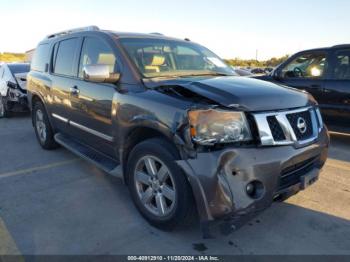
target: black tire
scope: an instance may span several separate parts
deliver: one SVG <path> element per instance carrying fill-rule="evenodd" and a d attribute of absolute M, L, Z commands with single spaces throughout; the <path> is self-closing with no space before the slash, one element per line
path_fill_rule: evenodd
<path fill-rule="evenodd" d="M 129 189 L 133 200 L 137 208 L 144 218 L 152 225 L 163 230 L 171 230 L 177 227 L 184 227 L 192 224 L 194 219 L 196 210 L 194 204 L 192 190 L 186 178 L 186 176 L 181 169 L 174 161 L 178 159 L 176 148 L 162 138 L 153 138 L 142 142 L 134 147 L 129 156 L 126 169 L 128 180 Z M 136 170 L 139 162 L 143 159 L 149 156 L 154 157 L 160 160 L 167 167 L 170 172 L 169 173 L 174 184 L 175 199 L 174 204 L 169 214 L 162 217 L 156 215 L 149 211 L 146 205 L 142 203 L 140 197 L 136 179 Z M 159 194 L 162 194 L 160 189 Z"/>
<path fill-rule="evenodd" d="M 10 117 L 10 112 L 8 111 L 7 104 L 5 99 L 6 98 L 0 95 L 0 118 L 6 118 Z"/>
<path fill-rule="evenodd" d="M 54 133 L 49 121 L 44 105 L 40 102 L 38 101 L 34 103 L 32 114 L 32 119 L 34 126 L 35 133 L 38 141 L 42 148 L 46 149 L 47 150 L 51 150 L 57 148 L 58 146 L 54 139 Z M 45 129 L 46 134 L 44 138 L 40 133 L 39 129 L 38 124 L 39 121 L 45 128 Z M 40 114 L 38 113 L 42 114 L 42 120 L 38 120 L 37 114 Z"/>

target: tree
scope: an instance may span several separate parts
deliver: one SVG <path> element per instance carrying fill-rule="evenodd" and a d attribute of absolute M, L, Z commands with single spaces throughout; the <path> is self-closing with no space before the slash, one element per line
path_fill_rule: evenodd
<path fill-rule="evenodd" d="M 246 60 L 238 58 L 230 59 L 225 59 L 225 62 L 229 65 L 239 67 L 274 67 L 280 64 L 285 61 L 289 56 L 290 55 L 287 55 L 277 58 L 274 57 L 268 60 L 262 61 L 258 61 L 254 59 L 250 59 Z"/>
<path fill-rule="evenodd" d="M 0 53 L 0 61 L 5 62 L 21 62 L 25 61 L 25 54 L 19 53 L 10 53 L 4 52 L 6 53 Z"/>

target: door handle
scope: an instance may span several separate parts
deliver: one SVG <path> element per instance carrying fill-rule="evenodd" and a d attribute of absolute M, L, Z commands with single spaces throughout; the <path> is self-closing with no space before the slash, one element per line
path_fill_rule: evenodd
<path fill-rule="evenodd" d="M 79 95 L 80 91 L 77 86 L 74 86 L 70 88 L 70 93 L 73 95 Z"/>
<path fill-rule="evenodd" d="M 311 88 L 320 88 L 321 86 L 317 84 L 313 84 L 312 83 Z"/>

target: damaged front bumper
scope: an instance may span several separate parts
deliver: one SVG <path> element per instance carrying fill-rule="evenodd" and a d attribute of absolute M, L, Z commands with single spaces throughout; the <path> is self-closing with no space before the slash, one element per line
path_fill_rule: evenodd
<path fill-rule="evenodd" d="M 323 128 L 316 142 L 310 145 L 300 148 L 296 148 L 292 145 L 284 146 L 258 147 L 251 148 L 235 147 L 226 148 L 218 151 L 198 153 L 196 158 L 176 161 L 187 175 L 193 190 L 201 222 L 206 224 L 219 219 L 233 219 L 258 212 L 269 206 L 277 198 L 285 199 L 303 189 L 317 180 L 319 173 L 327 158 L 329 142 L 329 137 L 326 128 Z M 249 195 L 246 188 L 249 184 L 255 186 L 255 191 Z"/>

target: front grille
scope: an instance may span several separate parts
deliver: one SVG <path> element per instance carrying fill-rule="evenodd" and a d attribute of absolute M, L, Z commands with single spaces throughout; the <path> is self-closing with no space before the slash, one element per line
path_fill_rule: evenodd
<path fill-rule="evenodd" d="M 297 138 L 297 140 L 305 140 L 311 138 L 313 135 L 313 128 L 310 111 L 303 111 L 305 112 L 300 112 L 296 113 L 288 114 L 286 116 Z M 302 121 L 305 125 L 305 129 L 299 128 L 298 125 L 298 121 Z"/>
<path fill-rule="evenodd" d="M 300 182 L 300 177 L 304 175 L 313 169 L 319 156 L 316 156 L 296 164 L 288 167 L 282 170 L 279 183 L 278 191 L 282 190 L 296 184 Z"/>
<path fill-rule="evenodd" d="M 296 147 L 300 147 L 308 145 L 317 139 L 319 133 L 322 127 L 318 118 L 319 117 L 313 107 L 304 108 L 286 111 L 268 112 L 257 113 L 253 114 L 258 132 L 261 145 L 264 146 L 295 145 Z"/>
<path fill-rule="evenodd" d="M 286 139 L 286 138 L 282 129 L 275 116 L 268 116 L 267 119 L 269 126 L 271 130 L 272 135 L 275 141 L 282 141 Z"/>

